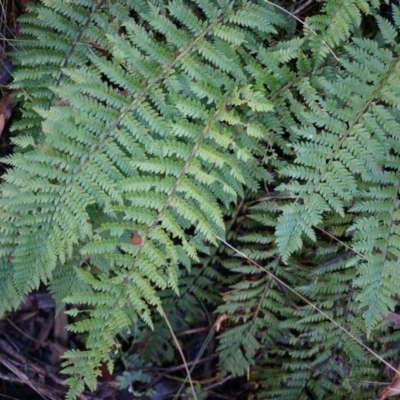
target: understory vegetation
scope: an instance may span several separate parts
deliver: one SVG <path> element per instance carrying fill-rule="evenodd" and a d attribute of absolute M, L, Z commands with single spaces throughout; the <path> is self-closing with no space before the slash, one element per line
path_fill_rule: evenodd
<path fill-rule="evenodd" d="M 14 123 L 13 154 L 0 159 L 8 168 L 2 178 L 0 205 L 0 315 L 18 307 L 27 294 L 45 285 L 70 318 L 69 330 L 85 341 L 85 348 L 68 350 L 62 369 L 70 388 L 67 399 L 75 399 L 87 388 L 95 391 L 102 366 L 124 368 L 119 381 L 139 396 L 148 397 L 157 367 L 183 364 L 182 385 L 176 386 L 175 399 L 181 391 L 190 398 L 207 399 L 226 381 L 240 389 L 240 399 L 373 399 L 382 389 L 377 382 L 390 382 L 399 364 L 400 331 L 395 319 L 399 304 L 400 211 L 399 206 L 400 176 L 400 7 L 375 0 L 268 1 L 264 0 L 46 0 L 28 5 L 28 11 L 19 21 L 23 35 L 12 43 L 15 68 L 11 85 L 21 116 Z"/>

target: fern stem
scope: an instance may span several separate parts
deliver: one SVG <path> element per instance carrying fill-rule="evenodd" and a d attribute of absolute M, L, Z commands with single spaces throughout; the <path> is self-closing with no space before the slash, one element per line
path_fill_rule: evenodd
<path fill-rule="evenodd" d="M 168 327 L 177 349 L 179 352 L 186 370 L 187 376 L 192 392 L 194 399 L 197 400 L 197 396 L 196 393 L 191 376 L 186 359 L 184 355 L 181 347 L 174 332 L 169 320 L 164 311 L 161 305 L 160 305 L 159 309 L 160 307 L 161 314 Z"/>
<path fill-rule="evenodd" d="M 325 230 L 315 225 L 313 226 L 316 230 L 317 229 L 328 236 L 335 241 L 342 245 L 353 253 L 357 254 L 359 256 L 363 259 L 367 259 L 367 257 L 361 253 L 354 249 L 350 246 Z"/>

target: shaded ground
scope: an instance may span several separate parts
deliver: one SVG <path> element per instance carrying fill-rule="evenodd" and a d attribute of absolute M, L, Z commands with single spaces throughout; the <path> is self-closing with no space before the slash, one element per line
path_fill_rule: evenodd
<path fill-rule="evenodd" d="M 59 373 L 61 360 L 60 356 L 68 349 L 76 345 L 66 330 L 67 319 L 65 314 L 61 313 L 55 316 L 55 302 L 49 294 L 37 292 L 29 295 L 25 303 L 15 312 L 11 313 L 0 322 L 0 398 L 11 398 L 20 400 L 31 399 L 45 399 L 58 400 L 64 398 L 67 388 L 62 382 L 63 378 Z M 97 399 L 118 400 L 133 399 L 128 391 L 118 390 L 114 376 L 103 376 L 105 382 L 99 382 L 99 390 L 94 394 L 85 394 L 82 399 Z"/>

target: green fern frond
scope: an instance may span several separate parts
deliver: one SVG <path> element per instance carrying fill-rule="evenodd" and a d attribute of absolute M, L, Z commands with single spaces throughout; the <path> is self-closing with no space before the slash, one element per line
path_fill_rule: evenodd
<path fill-rule="evenodd" d="M 400 10 L 393 7 L 393 23 L 377 15 L 377 0 L 326 1 L 300 25 L 268 2 L 211 0 L 132 1 L 82 0 L 73 3 L 47 0 L 33 6 L 21 22 L 25 35 L 17 44 L 14 57 L 17 68 L 12 85 L 22 102 L 22 117 L 14 127 L 24 133 L 15 138 L 16 153 L 1 160 L 10 166 L 1 185 L 0 218 L 2 313 L 17 307 L 26 295 L 44 282 L 56 299 L 58 310 L 73 303 L 67 312 L 75 321 L 68 329 L 86 337 L 86 349 L 66 352 L 64 367 L 70 389 L 67 399 L 76 398 L 86 387 L 95 391 L 101 363 L 113 369 L 113 352 L 121 351 L 121 338 L 128 338 L 144 350 L 141 356 L 147 363 L 162 355 L 160 362 L 173 360 L 174 352 L 162 315 L 164 311 L 175 330 L 188 330 L 194 322 L 207 322 L 210 338 L 218 327 L 218 366 L 220 374 L 250 375 L 262 398 L 287 399 L 364 398 L 376 389 L 361 383 L 378 375 L 372 356 L 360 343 L 364 343 L 396 363 L 398 358 L 393 342 L 399 333 L 384 318 L 396 309 L 397 299 L 399 161 L 399 67 L 397 33 L 400 23 Z M 339 325 L 334 325 L 285 285 L 310 301 Z M 221 244 L 227 240 L 258 267 Z M 337 326 L 343 326 L 362 342 L 352 341 Z M 365 21 L 377 21 L 366 39 Z"/>
<path fill-rule="evenodd" d="M 42 136 L 33 149 L 4 160 L 14 167 L 5 178 L 7 183 L 3 190 L 3 220 L 11 223 L 14 234 L 14 245 L 11 276 L 21 298 L 41 282 L 51 283 L 57 270 L 61 280 L 56 280 L 53 291 L 64 287 L 62 302 L 85 305 L 88 317 L 71 326 L 71 330 L 88 333 L 87 348 L 80 359 L 75 352 L 66 354 L 65 372 L 76 376 L 69 379 L 73 388 L 81 388 L 82 379 L 90 389 L 94 390 L 99 363 L 108 362 L 108 353 L 115 344 L 115 335 L 139 318 L 153 328 L 152 314 L 161 304 L 158 293 L 169 288 L 178 293 L 181 264 L 190 268 L 189 259 L 197 260 L 205 242 L 216 244 L 216 234 L 224 238 L 225 228 L 221 204 L 230 205 L 243 195 L 245 183 L 256 191 L 260 180 L 267 176 L 253 154 L 258 154 L 264 138 L 246 138 L 248 132 L 253 133 L 251 119 L 274 110 L 261 85 L 254 87 L 253 77 L 246 70 L 249 53 L 246 49 L 232 47 L 231 41 L 213 35 L 214 29 L 226 26 L 233 32 L 237 29 L 248 38 L 263 32 L 276 14 L 252 3 L 221 5 L 221 15 L 210 20 L 195 15 L 196 2 L 187 7 L 178 1 L 172 1 L 163 15 L 154 7 L 137 6 L 138 18 L 131 18 L 129 5 L 123 5 L 104 15 L 106 3 L 88 3 L 67 13 L 68 4 L 35 7 L 36 18 L 25 22 L 63 35 L 72 46 L 57 53 L 60 41 L 46 49 L 46 57 L 36 56 L 36 62 L 60 68 L 53 82 L 46 82 L 49 93 L 44 96 L 37 87 L 30 95 L 36 107 L 28 109 L 42 121 Z M 79 288 L 67 288 L 60 271 L 61 265 L 69 278 L 77 276 Z M 106 16 L 115 18 L 103 35 L 100 30 Z M 29 78 L 16 75 L 15 89 L 23 86 Z M 245 18 L 256 17 L 261 24 L 247 26 Z M 129 232 L 137 232 L 139 243 L 129 242 Z M 181 34 L 169 35 L 183 29 L 187 29 L 184 41 Z M 85 266 L 80 266 L 79 253 L 86 259 Z M 38 44 L 45 39 L 36 33 Z"/>

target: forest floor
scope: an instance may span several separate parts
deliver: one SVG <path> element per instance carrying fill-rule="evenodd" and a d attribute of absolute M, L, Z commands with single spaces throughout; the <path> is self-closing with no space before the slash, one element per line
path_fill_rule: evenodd
<path fill-rule="evenodd" d="M 0 321 L 0 399 L 31 400 L 41 399 L 58 400 L 64 399 L 68 388 L 63 383 L 64 378 L 60 373 L 62 354 L 69 349 L 79 345 L 79 341 L 66 331 L 67 317 L 62 311 L 55 316 L 55 304 L 53 298 L 44 290 L 29 295 L 26 300 L 17 311 L 11 313 Z M 97 392 L 93 394 L 87 393 L 81 396 L 81 400 L 124 400 L 134 398 L 128 391 L 119 389 L 114 375 L 110 375 L 105 368 L 103 375 L 100 378 Z"/>

